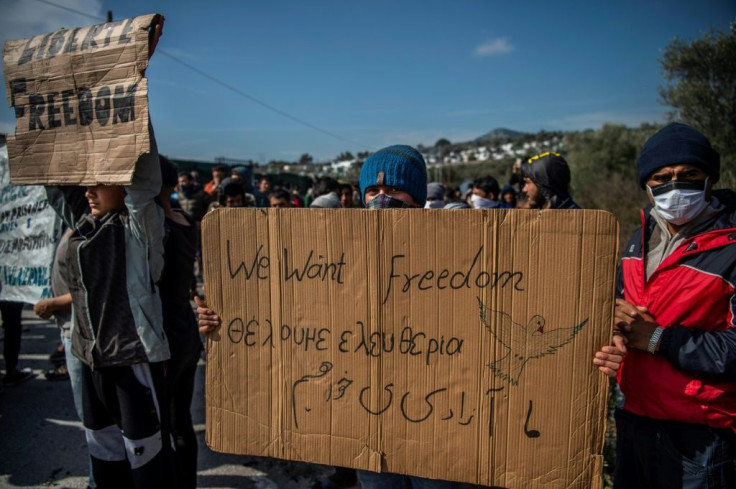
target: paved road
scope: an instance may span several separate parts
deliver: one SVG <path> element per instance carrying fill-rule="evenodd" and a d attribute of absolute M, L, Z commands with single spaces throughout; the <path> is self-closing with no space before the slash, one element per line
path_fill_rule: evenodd
<path fill-rule="evenodd" d="M 88 461 L 83 430 L 74 410 L 71 389 L 68 381 L 48 381 L 40 374 L 51 367 L 47 356 L 55 347 L 59 339 L 58 330 L 53 322 L 37 319 L 29 308 L 23 312 L 23 332 L 20 367 L 29 367 L 39 374 L 36 378 L 18 386 L 5 388 L 0 386 L 0 488 L 86 488 Z M 316 480 L 330 472 L 325 468 L 270 459 L 219 454 L 211 451 L 204 445 L 204 363 L 200 361 L 192 411 L 199 439 L 198 488 L 276 488 L 299 489 L 311 488 Z"/>

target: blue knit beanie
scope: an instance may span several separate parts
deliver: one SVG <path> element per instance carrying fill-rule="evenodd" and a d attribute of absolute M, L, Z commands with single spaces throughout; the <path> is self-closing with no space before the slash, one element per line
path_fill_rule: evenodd
<path fill-rule="evenodd" d="M 644 188 L 647 180 L 652 173 L 665 166 L 681 164 L 691 164 L 700 168 L 708 174 L 712 183 L 716 183 L 720 176 L 720 154 L 714 150 L 706 137 L 700 132 L 685 124 L 673 122 L 661 129 L 644 143 L 641 153 L 637 161 L 638 178 L 640 186 Z"/>
<path fill-rule="evenodd" d="M 405 191 L 421 206 L 425 206 L 427 194 L 427 181 L 426 164 L 421 154 L 413 148 L 407 145 L 395 145 L 381 149 L 366 159 L 361 169 L 359 180 L 362 201 L 365 202 L 365 195 L 366 189 L 373 186 L 382 185 L 393 187 Z"/>

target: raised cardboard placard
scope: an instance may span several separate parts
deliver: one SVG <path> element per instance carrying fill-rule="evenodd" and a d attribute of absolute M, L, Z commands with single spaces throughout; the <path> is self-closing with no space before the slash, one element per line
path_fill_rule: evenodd
<path fill-rule="evenodd" d="M 62 30 L 25 39 L 7 41 L 3 48 L 4 71 L 8 104 L 16 110 L 16 134 L 7 136 L 12 184 L 71 184 L 75 185 L 114 184 L 129 184 L 139 155 L 150 151 L 147 80 L 144 73 L 163 20 L 160 15 L 152 14 L 105 24 Z"/>
<path fill-rule="evenodd" d="M 502 211 L 222 209 L 207 215 L 203 222 L 205 289 L 209 306 L 222 318 L 222 327 L 207 337 L 206 440 L 212 450 L 264 456 L 511 488 L 587 488 L 600 486 L 608 381 L 592 364 L 593 353 L 611 338 L 618 225 L 613 215 L 602 211 Z"/>

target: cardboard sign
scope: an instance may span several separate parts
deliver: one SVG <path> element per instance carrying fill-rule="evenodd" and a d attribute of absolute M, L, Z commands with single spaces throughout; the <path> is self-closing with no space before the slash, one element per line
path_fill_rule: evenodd
<path fill-rule="evenodd" d="M 50 297 L 51 266 L 60 232 L 60 220 L 56 213 L 49 205 L 44 188 L 39 186 L 22 186 L 8 185 L 8 157 L 5 143 L 0 143 L 0 300 L 24 302 L 34 304 L 40 299 Z"/>
<path fill-rule="evenodd" d="M 600 211 L 518 211 L 223 209 L 207 215 L 203 222 L 205 281 L 208 305 L 222 318 L 222 327 L 208 337 L 206 385 L 207 444 L 216 451 L 273 457 L 511 488 L 587 488 L 600 486 L 608 381 L 592 364 L 593 354 L 611 338 L 618 225 L 613 215 Z"/>
<path fill-rule="evenodd" d="M 147 80 L 143 75 L 149 60 L 149 37 L 155 46 L 155 34 L 148 33 L 152 25 L 163 21 L 161 16 L 153 14 L 106 24 L 63 30 L 26 39 L 6 41 L 3 51 L 4 71 L 8 104 L 16 110 L 16 132 L 8 137 L 12 184 L 72 184 L 76 185 L 113 184 L 130 184 L 137 156 L 149 151 Z M 160 28 L 149 32 L 160 33 Z"/>

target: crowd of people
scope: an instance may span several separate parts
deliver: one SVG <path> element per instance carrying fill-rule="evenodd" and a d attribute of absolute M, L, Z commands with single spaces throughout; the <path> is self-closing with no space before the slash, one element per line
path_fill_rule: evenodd
<path fill-rule="evenodd" d="M 172 197 L 175 204 L 199 222 L 209 210 L 223 207 L 364 208 L 358 182 L 341 181 L 331 177 L 320 177 L 310 182 L 304 192 L 290 184 L 276 181 L 267 174 L 258 175 L 255 182 L 250 182 L 240 167 L 230 168 L 226 165 L 218 164 L 212 168 L 211 179 L 205 182 L 198 171 L 180 172 L 178 176 L 178 184 Z M 441 182 L 428 182 L 427 187 L 427 198 L 424 207 L 430 209 L 479 209 L 490 208 L 509 209 L 578 208 L 570 195 L 570 171 L 566 161 L 559 153 L 547 152 L 538 155 L 518 158 L 513 166 L 511 178 L 502 187 L 496 177 L 488 174 L 482 175 L 460 186 L 450 187 Z"/>
<path fill-rule="evenodd" d="M 190 414 L 195 367 L 202 348 L 199 333 L 208 335 L 220 327 L 220 319 L 196 293 L 195 264 L 199 251 L 197 226 L 206 213 L 217 207 L 277 207 L 397 209 L 579 209 L 570 192 L 570 168 L 561 153 L 546 152 L 521 159 L 514 166 L 511 180 L 502 186 L 491 174 L 476 178 L 464 191 L 427 180 L 426 164 L 421 154 L 409 146 L 397 145 L 380 149 L 365 160 L 356 185 L 326 177 L 318 179 L 304 195 L 263 175 L 251 183 L 247 174 L 217 164 L 209 181 L 201 182 L 197 174 L 178 172 L 174 164 L 157 153 L 152 132 L 153 152 L 140 157 L 131 186 L 47 187 L 48 199 L 70 229 L 59 246 L 52 282 L 55 299 L 35 305 L 40 317 L 57 316 L 78 413 L 84 424 L 90 456 L 90 486 L 102 488 L 196 487 L 197 443 Z M 720 175 L 720 157 L 703 134 L 684 124 L 671 123 L 647 140 L 636 163 L 641 188 L 647 192 L 651 205 L 642 212 L 642 225 L 625 250 L 618 276 L 614 334 L 609 345 L 603 345 L 592 361 L 606 376 L 617 377 L 625 399 L 616 411 L 617 445 L 615 488 L 736 488 L 736 230 L 736 195 L 730 190 L 712 190 Z M 396 474 L 357 471 L 358 482 L 365 489 L 460 487 L 457 483 Z M 9 337 L 6 331 L 6 378 L 17 370 L 17 353 L 7 352 Z M 324 488 L 351 484 L 351 471 L 338 471 L 344 478 L 324 481 Z M 191 308 L 191 299 L 196 300 L 198 319 Z"/>

